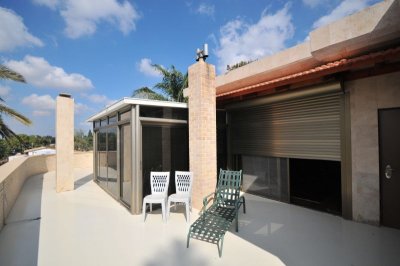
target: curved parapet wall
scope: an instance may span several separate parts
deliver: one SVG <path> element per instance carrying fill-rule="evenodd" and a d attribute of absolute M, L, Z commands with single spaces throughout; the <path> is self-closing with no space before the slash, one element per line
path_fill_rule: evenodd
<path fill-rule="evenodd" d="M 0 167 L 0 231 L 4 224 L 4 222 L 15 202 L 27 178 L 35 175 L 52 171 L 55 171 L 56 165 L 56 155 L 40 155 L 38 156 L 30 156 L 17 158 L 1 166 Z M 74 154 L 74 168 L 93 169 L 93 152 L 78 152 Z"/>

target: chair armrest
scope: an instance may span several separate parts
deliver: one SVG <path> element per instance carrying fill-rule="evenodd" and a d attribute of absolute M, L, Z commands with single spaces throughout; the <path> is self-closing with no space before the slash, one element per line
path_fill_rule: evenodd
<path fill-rule="evenodd" d="M 204 212 L 206 209 L 209 203 L 214 200 L 215 196 L 214 197 L 215 193 L 215 192 L 209 194 L 203 198 L 203 206 L 200 212 L 200 213 L 204 213 Z"/>

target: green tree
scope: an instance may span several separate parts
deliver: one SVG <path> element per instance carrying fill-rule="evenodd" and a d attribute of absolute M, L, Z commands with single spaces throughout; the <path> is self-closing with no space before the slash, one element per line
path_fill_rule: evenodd
<path fill-rule="evenodd" d="M 152 65 L 155 69 L 161 73 L 162 77 L 162 81 L 156 84 L 154 88 L 161 90 L 165 94 L 169 100 L 181 102 L 185 102 L 186 100 L 183 96 L 183 90 L 188 87 L 188 73 L 184 74 L 178 70 L 172 65 L 169 69 L 157 64 Z M 166 100 L 165 96 L 157 92 L 146 87 L 144 87 L 134 91 L 132 95 L 134 97 L 143 96 L 139 98 L 144 98 L 160 100 Z"/>
<path fill-rule="evenodd" d="M 91 130 L 89 129 L 87 136 L 87 139 L 89 147 L 92 148 L 93 146 L 93 135 Z"/>
<path fill-rule="evenodd" d="M 90 143 L 89 136 L 86 136 L 83 131 L 84 130 L 77 130 L 76 132 L 75 130 L 74 141 L 74 149 L 78 151 L 87 151 L 92 150 L 92 143 Z"/>
<path fill-rule="evenodd" d="M 143 87 L 138 89 L 133 92 L 132 97 L 146 99 L 156 100 L 167 101 L 168 99 L 164 96 L 163 95 L 152 90 L 147 87 Z"/>
<path fill-rule="evenodd" d="M 31 120 L 5 104 L 4 100 L 0 96 L 0 137 L 7 139 L 13 136 L 18 137 L 4 122 L 3 115 L 5 115 L 17 120 L 23 124 L 27 125 L 31 125 Z M 6 67 L 7 66 L 0 65 L 0 79 L 7 79 L 25 83 L 24 77 L 18 73 Z"/>

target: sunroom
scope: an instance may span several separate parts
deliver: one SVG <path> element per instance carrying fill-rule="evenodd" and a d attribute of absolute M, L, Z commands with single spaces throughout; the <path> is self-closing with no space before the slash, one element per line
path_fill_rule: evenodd
<path fill-rule="evenodd" d="M 183 103 L 131 98 L 124 98 L 89 118 L 88 122 L 93 122 L 94 140 L 94 180 L 102 188 L 131 211 L 132 215 L 141 213 L 141 206 L 143 197 L 150 193 L 149 175 L 151 171 L 170 171 L 172 176 L 175 171 L 188 171 L 189 166 L 188 153 L 188 111 L 187 104 Z M 172 179 L 169 188 L 170 195 L 176 189 Z"/>

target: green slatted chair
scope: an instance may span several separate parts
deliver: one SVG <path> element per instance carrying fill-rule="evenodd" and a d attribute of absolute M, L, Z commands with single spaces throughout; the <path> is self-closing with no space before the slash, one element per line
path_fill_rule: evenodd
<path fill-rule="evenodd" d="M 217 186 L 215 192 L 208 195 L 203 199 L 203 207 L 200 213 L 200 217 L 190 226 L 187 238 L 187 247 L 189 247 L 190 238 L 197 239 L 211 243 L 216 244 L 218 248 L 219 256 L 222 257 L 223 242 L 225 233 L 229 230 L 234 220 L 236 220 L 236 232 L 238 232 L 238 215 L 240 206 L 243 205 L 243 210 L 245 214 L 245 198 L 240 194 L 242 171 L 233 171 L 220 169 L 220 172 Z M 211 201 L 213 203 L 208 207 L 207 207 Z"/>

